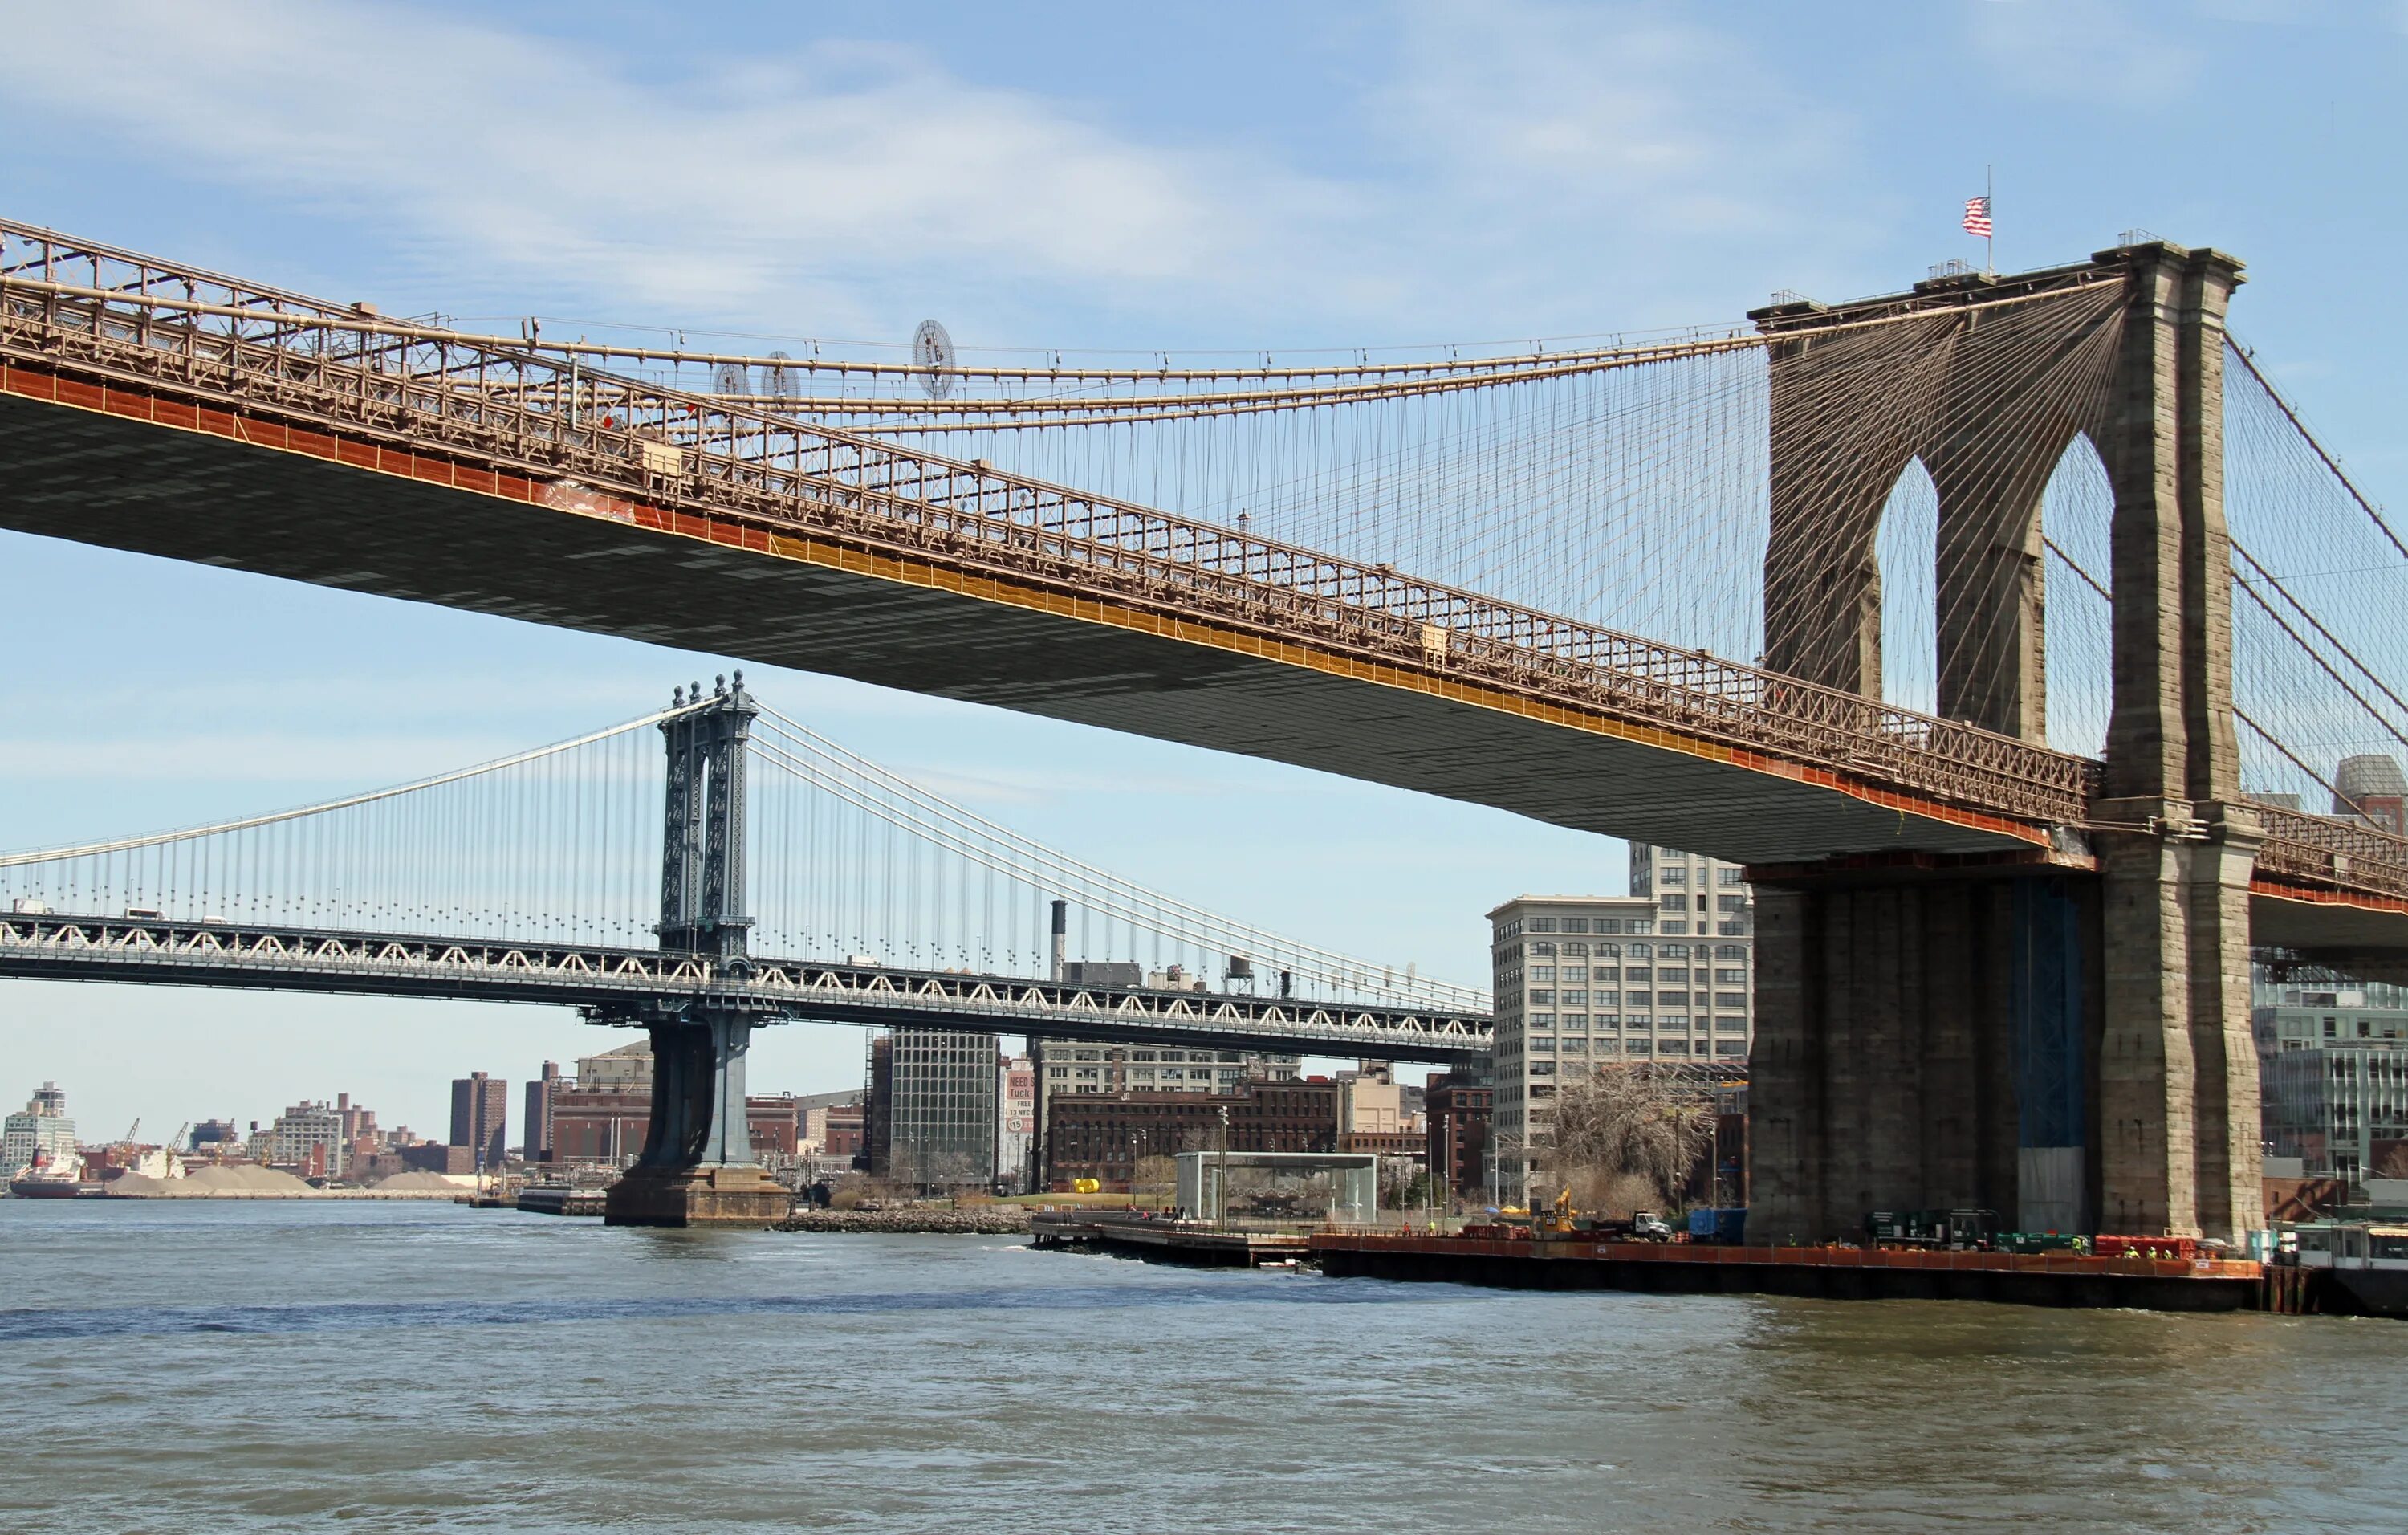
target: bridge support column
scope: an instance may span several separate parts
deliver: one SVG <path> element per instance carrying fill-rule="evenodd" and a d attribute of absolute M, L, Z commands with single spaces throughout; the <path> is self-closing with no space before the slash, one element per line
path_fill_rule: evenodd
<path fill-rule="evenodd" d="M 2131 816 L 2135 829 L 2101 834 L 2105 899 L 2106 1015 L 2100 1069 L 2101 1152 L 2100 1229 L 2135 1234 L 2208 1235 L 2232 1241 L 2264 1223 L 2258 1060 L 2250 1024 L 2249 878 L 2261 835 L 2246 814 L 2188 819 L 2224 807 L 2113 800 L 2101 805 L 2101 816 Z"/>
<path fill-rule="evenodd" d="M 735 1006 L 664 1001 L 639 1015 L 650 1031 L 653 1060 L 652 1093 L 646 1144 L 638 1161 L 607 1194 L 606 1221 L 612 1225 L 766 1227 L 791 1213 L 792 1195 L 753 1161 L 749 1136 L 745 1066 L 754 1026 L 781 1019 Z M 723 679 L 707 701 L 697 682 L 690 703 L 680 689 L 675 710 L 661 724 L 667 750 L 660 937 L 663 949 L 690 954 L 734 980 L 749 974 L 749 916 L 744 915 L 746 767 L 750 723 L 757 713 L 738 673 L 732 690 Z"/>
<path fill-rule="evenodd" d="M 1773 1241 L 1860 1237 L 1873 1211 L 1987 1209 L 2016 1227 L 2080 1230 L 2088 1198 L 2088 1040 L 2098 1019 L 2096 885 L 2037 875 L 1984 878 L 1828 881 L 1757 887 L 1757 1030 L 1751 1068 L 1752 1230 Z"/>
<path fill-rule="evenodd" d="M 661 1021 L 649 1026 L 654 1061 L 651 1112 L 645 1146 L 636 1164 L 608 1191 L 605 1220 L 612 1225 L 766 1227 L 784 1218 L 791 1211 L 791 1194 L 753 1162 L 747 1129 L 745 1062 L 753 1023 L 741 1012 L 710 1011 L 695 1021 Z"/>

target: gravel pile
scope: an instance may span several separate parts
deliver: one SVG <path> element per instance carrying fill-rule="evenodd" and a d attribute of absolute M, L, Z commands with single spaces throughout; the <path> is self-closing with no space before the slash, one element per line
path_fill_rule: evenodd
<path fill-rule="evenodd" d="M 459 1183 L 444 1174 L 424 1170 L 410 1170 L 386 1177 L 370 1186 L 378 1192 L 429 1192 L 456 1193 L 474 1191 L 474 1182 Z"/>
<path fill-rule="evenodd" d="M 182 1179 L 161 1180 L 130 1171 L 104 1184 L 105 1197 L 134 1198 L 322 1198 L 322 1193 L 292 1174 L 250 1165 L 220 1165 L 198 1168 Z"/>
<path fill-rule="evenodd" d="M 912 1208 L 874 1211 L 799 1210 L 775 1228 L 785 1231 L 1010 1235 L 1030 1232 L 1030 1212 L 1025 1206 L 998 1205 L 967 1209 Z"/>

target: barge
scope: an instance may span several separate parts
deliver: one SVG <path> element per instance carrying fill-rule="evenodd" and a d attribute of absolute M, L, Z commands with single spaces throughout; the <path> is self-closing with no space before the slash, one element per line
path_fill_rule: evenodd
<path fill-rule="evenodd" d="M 1859 1299 L 1912 1298 L 1983 1300 L 2041 1306 L 2207 1312 L 2299 1309 L 2296 1287 L 2258 1262 L 2200 1256 L 1914 1250 L 1841 1246 L 1734 1246 L 1702 1243 L 1599 1241 L 1585 1233 L 1501 1237 L 1332 1230 L 1309 1238 L 1311 1255 L 1332 1276 L 1446 1282 L 1512 1288 L 1612 1289 L 1657 1294 L 1745 1294 Z"/>
<path fill-rule="evenodd" d="M 1285 1267 L 1307 1257 L 1309 1237 L 1300 1229 L 1233 1229 L 1210 1223 L 1152 1217 L 1113 1211 L 1039 1212 L 1032 1216 L 1030 1227 L 1035 1247 L 1111 1253 L 1211 1267 Z"/>

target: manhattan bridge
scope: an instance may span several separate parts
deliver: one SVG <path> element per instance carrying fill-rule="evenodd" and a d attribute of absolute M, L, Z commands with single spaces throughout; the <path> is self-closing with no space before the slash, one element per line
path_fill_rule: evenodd
<path fill-rule="evenodd" d="M 978 362 L 691 351 L 680 339 L 494 335 L 338 304 L 0 221 L 0 526 L 782 665 L 1310 767 L 1742 863 L 1757 891 L 1752 1155 L 1767 1228 L 1839 1235 L 1873 1207 L 2014 1207 L 2042 1186 L 2113 1230 L 2231 1233 L 2257 1222 L 2259 1147 L 2250 967 L 2392 974 L 2408 952 L 2408 837 L 2368 764 L 2408 747 L 2401 539 L 2227 324 L 2242 264 L 2136 233 L 2079 263 L 2013 275 L 1941 268 L 1905 292 L 1838 304 L 1783 294 L 1739 324 L 1638 337 L 1283 357 Z M 966 818 L 758 706 L 738 681 L 675 696 L 667 710 L 500 764 L 281 817 L 13 857 L 0 872 L 40 911 L 0 918 L 4 973 L 552 998 L 652 1030 L 664 1065 L 646 1163 L 664 1190 L 743 1164 L 724 1113 L 751 1027 L 776 1019 L 1007 1019 L 1059 1036 L 1178 1037 L 1440 1060 L 1487 1050 L 1486 999 L 1197 913 Z M 1254 965 L 1285 983 L 1195 997 L 1058 986 L 1038 963 L 1035 912 L 1055 892 L 1133 944 Z"/>

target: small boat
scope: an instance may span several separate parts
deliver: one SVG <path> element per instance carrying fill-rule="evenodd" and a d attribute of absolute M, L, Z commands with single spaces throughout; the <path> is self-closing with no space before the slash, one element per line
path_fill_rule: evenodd
<path fill-rule="evenodd" d="M 7 1188 L 11 1196 L 32 1198 L 73 1198 L 84 1194 L 86 1186 L 81 1178 L 82 1165 L 80 1157 L 71 1154 L 63 1161 L 45 1151 L 37 1150 L 29 1165 L 8 1182 Z"/>

